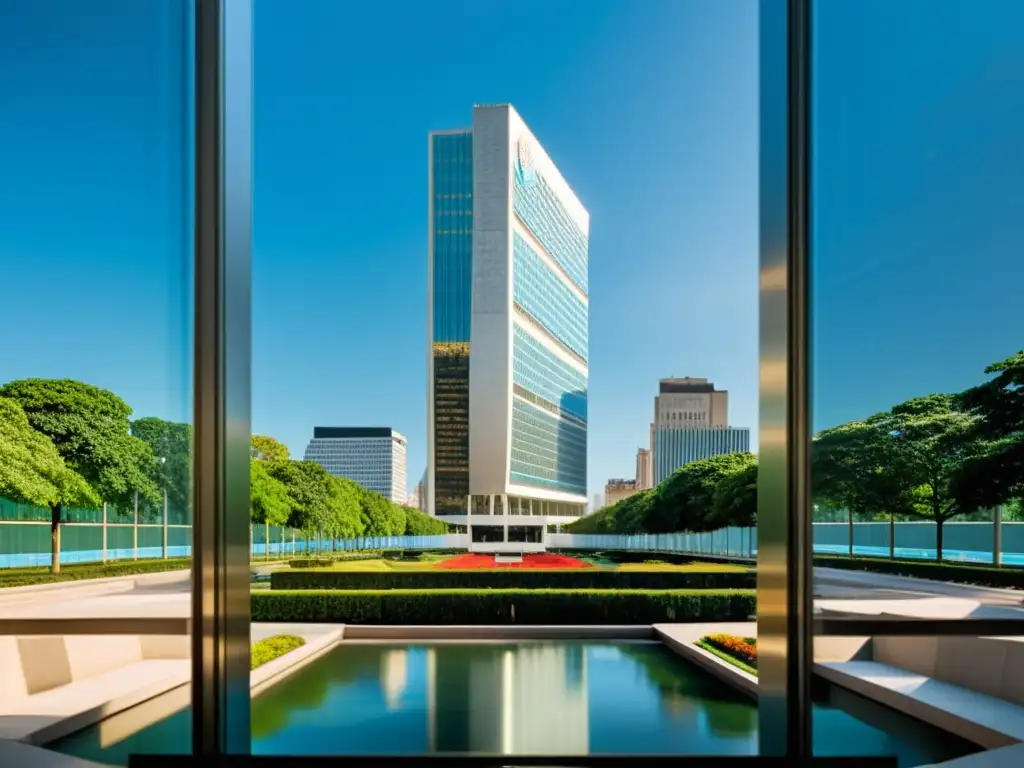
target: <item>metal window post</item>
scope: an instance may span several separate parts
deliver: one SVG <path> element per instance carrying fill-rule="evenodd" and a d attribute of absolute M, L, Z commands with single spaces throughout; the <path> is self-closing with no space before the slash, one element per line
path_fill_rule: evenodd
<path fill-rule="evenodd" d="M 162 540 L 162 558 L 166 560 L 168 556 L 168 498 L 167 491 L 164 489 L 163 498 L 163 517 Z"/>
<path fill-rule="evenodd" d="M 993 563 L 995 567 L 1000 568 L 1002 564 L 1002 505 L 997 505 L 993 511 Z"/>
<path fill-rule="evenodd" d="M 251 298 L 252 0 L 194 0 L 195 22 L 195 113 L 194 426 L 192 674 L 192 752 L 197 756 L 247 755 L 251 750 L 250 725 L 249 489 Z"/>
<path fill-rule="evenodd" d="M 799 764 L 812 756 L 811 721 L 812 604 L 811 515 L 809 474 L 810 422 L 809 371 L 808 188 L 809 0 L 762 0 L 760 7 L 760 399 L 760 466 L 758 478 L 758 556 L 757 581 L 759 673 L 758 692 L 760 756 L 782 756 Z"/>
<path fill-rule="evenodd" d="M 138 491 L 136 490 L 133 497 L 133 560 L 138 560 L 138 532 L 139 528 L 138 513 Z"/>
<path fill-rule="evenodd" d="M 107 503 L 103 501 L 102 510 L 102 526 L 101 530 L 102 534 L 102 560 L 105 564 L 107 561 L 108 542 L 107 537 Z"/>

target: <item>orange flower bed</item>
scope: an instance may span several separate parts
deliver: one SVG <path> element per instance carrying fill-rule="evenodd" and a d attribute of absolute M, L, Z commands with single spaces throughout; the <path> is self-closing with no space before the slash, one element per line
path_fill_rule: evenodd
<path fill-rule="evenodd" d="M 752 667 L 757 668 L 757 657 L 756 638 L 743 638 L 727 634 L 715 634 L 704 637 L 704 641 L 713 647 L 747 664 Z"/>
<path fill-rule="evenodd" d="M 496 563 L 493 554 L 465 554 L 456 556 L 437 563 L 433 568 L 440 569 L 464 570 L 501 569 L 572 569 L 589 568 L 591 565 L 578 559 L 562 555 L 548 554 L 538 554 L 524 555 L 522 563 Z"/>

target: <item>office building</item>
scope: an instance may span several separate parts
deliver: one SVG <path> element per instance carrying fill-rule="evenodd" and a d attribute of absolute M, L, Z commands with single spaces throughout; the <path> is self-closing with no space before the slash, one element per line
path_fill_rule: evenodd
<path fill-rule="evenodd" d="M 728 427 L 728 391 L 715 389 L 714 384 L 705 378 L 684 377 L 662 379 L 659 383 L 659 394 L 655 397 L 654 419 L 651 425 L 651 446 L 652 486 L 660 483 L 677 469 L 692 461 L 735 451 L 748 451 L 750 444 L 749 429 Z"/>
<path fill-rule="evenodd" d="M 398 503 L 404 503 L 406 499 L 406 438 L 391 428 L 383 427 L 315 427 L 313 437 L 306 448 L 304 459 L 318 463 L 334 476 L 351 479 L 368 489 Z"/>
<path fill-rule="evenodd" d="M 568 522 L 583 514 L 586 503 L 588 336 L 588 214 L 533 134 L 510 105 L 475 106 L 471 128 L 429 134 L 428 333 L 428 438 L 427 511 L 468 527 L 475 549 L 501 549 L 497 544 L 526 543 L 542 548 L 546 522 Z"/>
<path fill-rule="evenodd" d="M 637 490 L 646 490 L 653 487 L 652 457 L 650 448 L 644 448 L 640 447 L 637 452 L 636 465 L 636 482 Z"/>
<path fill-rule="evenodd" d="M 654 460 L 654 485 L 659 484 L 679 468 L 693 461 L 704 458 L 733 452 L 750 450 L 750 432 L 749 428 L 729 427 L 714 427 L 703 429 L 657 429 L 655 433 Z"/>
<path fill-rule="evenodd" d="M 723 427 L 728 425 L 728 391 L 716 390 L 713 383 L 704 378 L 685 377 L 662 379 L 659 383 L 659 393 L 655 398 L 653 430 L 670 429 Z"/>
<path fill-rule="evenodd" d="M 609 479 L 605 486 L 605 499 L 606 505 L 610 506 L 635 494 L 639 490 L 637 480 L 615 479 Z"/>

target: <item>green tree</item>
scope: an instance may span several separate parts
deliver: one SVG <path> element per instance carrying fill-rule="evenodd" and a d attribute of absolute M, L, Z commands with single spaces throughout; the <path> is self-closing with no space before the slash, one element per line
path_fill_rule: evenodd
<path fill-rule="evenodd" d="M 746 454 L 749 458 L 746 464 L 738 464 L 734 470 L 721 478 L 714 487 L 712 495 L 712 512 L 710 520 L 712 528 L 735 526 L 742 527 L 754 526 L 757 522 L 757 493 L 758 461 L 756 455 Z"/>
<path fill-rule="evenodd" d="M 81 506 L 101 504 L 98 495 L 78 473 L 68 467 L 50 440 L 32 428 L 25 413 L 15 400 L 0 397 L 0 495 L 13 500 L 50 508 L 58 504 Z"/>
<path fill-rule="evenodd" d="M 250 482 L 251 490 L 250 499 L 251 519 L 253 523 L 280 526 L 288 525 L 295 502 L 289 494 L 287 486 L 268 472 L 263 461 L 251 460 Z"/>
<path fill-rule="evenodd" d="M 74 380 L 25 379 L 9 383 L 0 388 L 0 396 L 15 400 L 23 410 L 33 428 L 50 439 L 67 466 L 79 474 L 105 502 L 128 506 L 138 497 L 155 505 L 161 502 L 161 495 L 152 479 L 154 457 L 148 445 L 129 433 L 131 409 L 125 402 L 109 391 Z M 52 569 L 55 574 L 60 571 L 60 526 L 66 501 L 57 501 L 51 505 L 51 533 Z"/>
<path fill-rule="evenodd" d="M 153 465 L 152 479 L 159 489 L 167 492 L 168 504 L 174 508 L 187 512 L 191 506 L 191 486 L 190 457 L 192 433 L 191 424 L 174 422 L 152 417 L 144 417 L 131 422 L 131 434 L 147 443 L 156 460 Z"/>
<path fill-rule="evenodd" d="M 897 446 L 891 434 L 879 422 L 883 415 L 873 417 L 866 421 L 854 421 L 821 431 L 813 438 L 811 448 L 811 486 L 814 505 L 830 510 L 842 510 L 849 524 L 848 538 L 851 556 L 853 551 L 855 517 L 870 520 L 888 514 L 891 536 L 897 510 L 906 506 L 896 500 L 907 493 L 906 485 L 899 472 L 892 471 Z"/>
<path fill-rule="evenodd" d="M 608 521 L 606 525 L 608 532 L 623 535 L 630 535 L 648 532 L 649 528 L 648 521 L 655 498 L 653 490 L 642 490 L 618 502 L 609 509 Z"/>
<path fill-rule="evenodd" d="M 714 528 L 713 507 L 715 486 L 725 477 L 743 468 L 753 460 L 753 455 L 746 452 L 735 452 L 693 461 L 677 470 L 655 489 L 654 498 L 648 518 L 648 529 L 652 532 L 706 531 Z"/>
<path fill-rule="evenodd" d="M 308 534 L 321 534 L 330 524 L 331 503 L 329 490 L 331 477 L 322 466 L 314 462 L 286 460 L 265 462 L 265 468 L 268 474 L 286 487 L 288 495 L 293 502 L 287 524 Z"/>
<path fill-rule="evenodd" d="M 287 447 L 272 437 L 260 435 L 253 435 L 251 438 L 251 445 L 252 457 L 256 459 L 271 461 L 283 461 L 290 459 L 290 454 Z"/>
<path fill-rule="evenodd" d="M 402 509 L 379 494 L 369 490 L 363 489 L 363 493 L 359 501 L 362 509 L 362 518 L 365 528 L 365 536 L 385 536 L 400 535 L 404 533 L 406 521 Z"/>
<path fill-rule="evenodd" d="M 365 490 L 357 483 L 346 478 L 331 477 L 330 484 L 330 513 L 328 529 L 332 536 L 336 538 L 353 538 L 363 534 L 365 530 L 365 525 L 362 518 L 360 502 L 361 497 Z"/>
<path fill-rule="evenodd" d="M 1011 357 L 987 367 L 985 373 L 996 375 L 988 381 L 965 392 L 959 397 L 959 405 L 977 418 L 972 436 L 979 444 L 977 453 L 965 461 L 953 479 L 951 490 L 959 505 L 966 509 L 990 508 L 1024 498 L 1024 349 Z"/>
<path fill-rule="evenodd" d="M 442 535 L 448 533 L 448 526 L 444 521 L 426 514 L 417 509 L 410 507 L 403 507 L 406 521 L 405 535 L 414 536 Z"/>
<path fill-rule="evenodd" d="M 908 516 L 935 521 L 937 558 L 941 561 L 943 552 L 943 523 L 973 510 L 959 504 L 951 492 L 951 483 L 961 466 L 977 454 L 979 445 L 973 436 L 977 418 L 956 408 L 956 399 L 948 395 L 930 395 L 911 399 L 894 407 L 888 414 L 877 417 L 874 422 L 882 434 L 888 436 L 893 442 L 892 460 L 885 472 L 894 474 L 903 485 L 895 500 L 896 510 Z"/>
<path fill-rule="evenodd" d="M 622 502 L 618 502 L 614 505 L 593 512 L 565 526 L 566 532 L 577 534 L 606 534 L 615 533 L 616 519 L 616 510 Z"/>

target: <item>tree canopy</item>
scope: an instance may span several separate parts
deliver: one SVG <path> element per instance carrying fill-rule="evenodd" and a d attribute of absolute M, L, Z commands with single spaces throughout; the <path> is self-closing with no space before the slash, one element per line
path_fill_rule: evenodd
<path fill-rule="evenodd" d="M 153 479 L 154 457 L 149 445 L 129 432 L 131 409 L 125 402 L 109 391 L 73 380 L 26 379 L 12 382 L 0 387 L 0 396 L 15 400 L 23 410 L 31 426 L 50 440 L 67 466 L 83 477 L 101 499 L 120 505 L 131 505 L 135 492 L 151 503 L 160 503 L 161 496 Z"/>
<path fill-rule="evenodd" d="M 32 428 L 25 413 L 15 400 L 0 396 L 0 495 L 13 500 L 50 508 L 57 505 L 96 506 L 101 503 L 99 496 L 79 474 L 68 467 L 53 444 L 46 436 Z"/>
<path fill-rule="evenodd" d="M 152 478 L 157 487 L 168 494 L 168 503 L 179 510 L 187 510 L 191 504 L 190 457 L 192 433 L 190 424 L 167 421 L 154 417 L 143 417 L 132 422 L 130 428 L 131 434 L 146 443 L 155 459 L 153 463 Z"/>
<path fill-rule="evenodd" d="M 252 522 L 280 526 L 288 525 L 295 503 L 290 494 L 287 485 L 269 474 L 262 461 L 252 460 L 250 471 L 250 509 Z"/>
<path fill-rule="evenodd" d="M 979 441 L 978 451 L 963 463 L 953 478 L 951 492 L 963 509 L 989 508 L 1001 504 L 1010 504 L 1017 510 L 1024 495 L 1024 349 L 1009 358 L 989 366 L 985 372 L 996 375 L 985 383 L 965 391 L 960 397 L 960 406 L 977 417 L 972 437 Z"/>
<path fill-rule="evenodd" d="M 417 509 L 405 506 L 403 509 L 405 513 L 406 524 L 405 535 L 414 536 L 442 535 L 448 532 L 448 526 L 443 521 L 424 513 Z"/>
<path fill-rule="evenodd" d="M 752 525 L 756 520 L 756 493 L 757 455 L 744 452 L 733 452 L 692 462 L 679 469 L 654 489 L 640 491 L 614 504 L 571 524 L 566 529 L 573 533 L 617 534 L 660 533 L 710 530 L 721 527 Z"/>
<path fill-rule="evenodd" d="M 287 460 L 291 457 L 288 448 L 273 437 L 258 435 L 251 436 L 251 446 L 252 458 L 271 461 L 282 461 Z"/>

